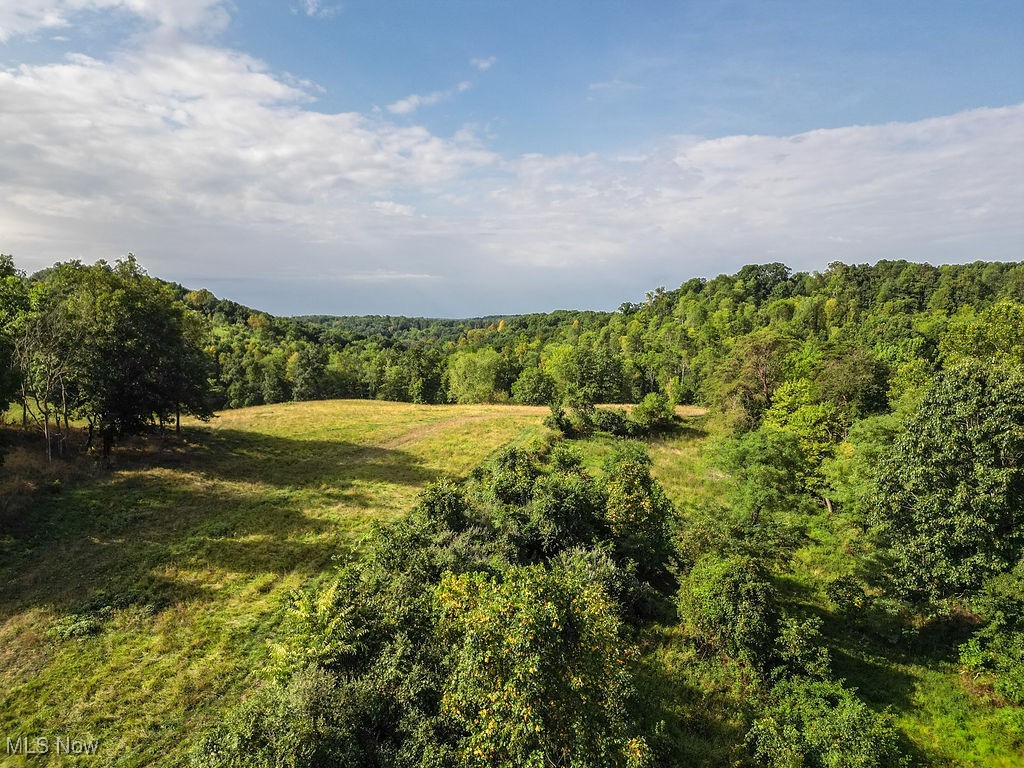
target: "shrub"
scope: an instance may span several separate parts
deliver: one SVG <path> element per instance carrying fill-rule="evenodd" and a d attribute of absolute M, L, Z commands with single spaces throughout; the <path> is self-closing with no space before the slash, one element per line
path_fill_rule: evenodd
<path fill-rule="evenodd" d="M 592 418 L 593 428 L 598 431 L 606 432 L 615 436 L 624 437 L 629 436 L 631 432 L 631 423 L 623 409 L 613 409 L 599 408 L 594 411 Z"/>
<path fill-rule="evenodd" d="M 890 768 L 906 764 L 906 758 L 899 752 L 897 731 L 888 718 L 876 714 L 838 681 L 817 681 L 804 678 L 796 678 L 778 683 L 771 691 L 768 703 L 747 734 L 747 742 L 758 765 L 768 768 Z"/>
<path fill-rule="evenodd" d="M 65 640 L 90 636 L 101 632 L 103 628 L 101 621 L 96 616 L 89 614 L 70 614 L 55 621 L 49 630 L 50 635 L 57 640 Z"/>
<path fill-rule="evenodd" d="M 802 620 L 792 617 L 786 617 L 780 623 L 774 646 L 775 655 L 778 663 L 778 677 L 801 676 L 824 679 L 829 676 L 830 658 L 820 631 L 823 623 L 820 619 L 810 618 Z"/>
<path fill-rule="evenodd" d="M 835 578 L 826 585 L 825 592 L 828 599 L 841 615 L 850 616 L 864 608 L 867 598 L 863 583 L 852 576 L 846 575 Z"/>
<path fill-rule="evenodd" d="M 441 708 L 461 735 L 457 750 L 460 766 L 572 766 L 580 768 L 645 765 L 650 758 L 646 744 L 632 733 L 626 705 L 632 687 L 628 664 L 635 655 L 634 648 L 623 642 L 617 608 L 586 562 L 570 556 L 551 569 L 540 566 L 515 567 L 505 572 L 500 579 L 480 574 L 446 577 L 436 591 L 441 643 L 450 650 Z"/>
<path fill-rule="evenodd" d="M 429 519 L 438 522 L 454 531 L 460 531 L 465 529 L 469 522 L 468 514 L 469 506 L 463 486 L 449 478 L 443 478 L 427 486 L 420 494 L 418 509 L 424 513 Z"/>
<path fill-rule="evenodd" d="M 664 429 L 672 425 L 676 418 L 669 398 L 661 393 L 648 393 L 642 401 L 633 408 L 630 418 L 640 432 L 652 432 Z"/>
<path fill-rule="evenodd" d="M 491 463 L 490 487 L 495 498 L 504 504 L 525 504 L 531 496 L 534 483 L 540 473 L 535 457 L 521 448 L 511 447 L 500 452 Z"/>
<path fill-rule="evenodd" d="M 511 389 L 513 400 L 518 403 L 528 405 L 546 405 L 553 402 L 555 394 L 555 383 L 553 379 L 536 367 L 526 367 L 512 385 Z"/>
<path fill-rule="evenodd" d="M 354 768 L 364 764 L 364 755 L 349 730 L 337 681 L 322 670 L 311 668 L 298 672 L 287 686 L 263 685 L 230 714 L 225 723 L 214 733 L 206 737 L 192 753 L 193 768 L 240 768 L 323 767 Z"/>
<path fill-rule="evenodd" d="M 977 677 L 987 674 L 994 676 L 993 688 L 1004 698 L 1016 704 L 1024 704 L 1024 561 L 1013 572 L 990 579 L 971 605 L 985 621 L 972 638 L 960 647 L 960 661 L 962 666 Z"/>
<path fill-rule="evenodd" d="M 708 554 L 699 560 L 683 583 L 679 594 L 678 607 L 681 620 L 698 639 L 710 646 L 762 669 L 766 668 L 772 657 L 779 619 L 778 594 L 762 562 L 754 557 L 742 555 L 719 556 Z"/>
<path fill-rule="evenodd" d="M 635 562 L 639 577 L 658 586 L 668 586 L 667 566 L 672 552 L 672 530 L 675 519 L 675 509 L 658 482 L 650 475 L 651 460 L 644 450 L 635 444 L 623 443 L 618 446 L 606 463 L 602 489 L 605 495 L 605 517 L 617 551 L 622 558 Z"/>

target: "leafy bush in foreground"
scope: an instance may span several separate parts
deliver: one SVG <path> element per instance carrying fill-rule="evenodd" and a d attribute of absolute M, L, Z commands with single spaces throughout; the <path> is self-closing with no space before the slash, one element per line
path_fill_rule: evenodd
<path fill-rule="evenodd" d="M 366 543 L 364 555 L 341 570 L 328 584 L 294 597 L 279 650 L 280 682 L 264 687 L 205 742 L 195 756 L 200 766 L 494 766 L 637 767 L 650 764 L 651 753 L 629 705 L 636 652 L 629 623 L 647 615 L 642 602 L 669 587 L 666 543 L 673 510 L 639 454 L 630 450 L 612 457 L 610 480 L 600 481 L 584 472 L 577 454 L 557 446 L 546 455 L 513 449 L 502 452 L 463 486 L 445 480 L 425 490 L 412 514 L 395 524 L 378 528 Z"/>
<path fill-rule="evenodd" d="M 877 715 L 840 682 L 796 678 L 779 682 L 771 691 L 768 703 L 749 731 L 747 740 L 757 764 L 768 768 L 895 768 L 906 763 L 898 748 L 896 730 L 886 717 Z"/>

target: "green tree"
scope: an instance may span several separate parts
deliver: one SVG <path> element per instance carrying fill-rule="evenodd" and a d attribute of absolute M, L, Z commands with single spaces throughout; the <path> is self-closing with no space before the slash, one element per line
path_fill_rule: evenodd
<path fill-rule="evenodd" d="M 27 308 L 28 298 L 24 277 L 14 267 L 13 259 L 8 255 L 0 254 L 0 413 L 4 412 L 16 397 L 18 386 L 18 375 L 15 363 L 15 330 L 18 319 Z"/>
<path fill-rule="evenodd" d="M 441 709 L 464 734 L 457 748 L 457 764 L 468 766 L 564 766 L 568 768 L 598 768 L 647 765 L 651 759 L 647 744 L 633 733 L 626 706 L 631 690 L 629 664 L 636 652 L 623 638 L 617 607 L 582 559 L 569 557 L 550 569 L 539 565 L 508 569 L 500 579 L 480 573 L 444 577 L 435 595 L 440 612 L 438 629 L 443 644 L 451 649 Z"/>
<path fill-rule="evenodd" d="M 795 339 L 771 329 L 762 329 L 736 339 L 729 355 L 716 370 L 714 380 L 711 384 L 711 399 L 740 429 L 753 429 L 758 425 L 764 412 L 771 406 L 774 392 L 784 379 L 786 357 L 796 346 Z"/>
<path fill-rule="evenodd" d="M 450 359 L 446 375 L 448 395 L 451 400 L 458 403 L 477 403 L 498 402 L 507 398 L 507 393 L 498 390 L 498 382 L 502 372 L 503 362 L 502 356 L 494 349 L 483 349 L 476 352 L 459 352 Z"/>
<path fill-rule="evenodd" d="M 794 432 L 767 427 L 725 440 L 719 445 L 718 454 L 719 463 L 736 479 L 733 492 L 737 506 L 749 514 L 751 524 L 758 525 L 762 517 L 797 511 L 806 504 L 806 485 L 802 478 L 806 477 L 809 470 L 806 455 L 800 445 L 800 439 Z"/>
<path fill-rule="evenodd" d="M 552 378 L 535 366 L 525 367 L 513 384 L 511 392 L 515 402 L 527 405 L 548 405 L 553 401 L 555 393 L 555 384 Z"/>
<path fill-rule="evenodd" d="M 931 598 L 941 598 L 975 590 L 989 577 L 1009 569 L 1024 555 L 1024 397 L 1024 368 L 1000 364 L 987 369 L 965 364 L 940 374 L 880 467 L 874 503 L 879 527 L 889 538 L 898 584 L 905 592 Z"/>
<path fill-rule="evenodd" d="M 102 261 L 90 267 L 75 261 L 55 266 L 34 289 L 34 304 L 24 322 L 22 364 L 37 401 L 60 414 L 66 426 L 70 412 L 87 419 L 91 435 L 100 434 L 105 458 L 118 436 L 134 433 L 184 412 L 206 417 L 209 413 L 205 360 L 197 349 L 201 330 L 190 322 L 188 310 L 178 301 L 172 288 L 147 276 L 132 255 L 111 266 Z"/>
<path fill-rule="evenodd" d="M 681 586 L 678 601 L 680 618 L 689 631 L 702 642 L 731 656 L 742 659 L 758 668 L 765 668 L 771 659 L 776 639 L 780 614 L 778 593 L 762 560 L 754 556 L 739 554 L 723 556 L 714 553 L 706 555 L 699 560 Z"/>

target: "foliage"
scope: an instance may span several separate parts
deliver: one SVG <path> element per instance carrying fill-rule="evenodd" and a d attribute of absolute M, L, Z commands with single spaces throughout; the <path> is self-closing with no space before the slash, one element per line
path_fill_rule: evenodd
<path fill-rule="evenodd" d="M 519 567 L 504 572 L 500 580 L 481 573 L 444 578 L 436 591 L 441 614 L 438 627 L 443 642 L 452 648 L 441 707 L 462 735 L 456 748 L 457 764 L 469 766 L 640 766 L 649 762 L 649 751 L 643 739 L 633 734 L 625 706 L 632 686 L 628 666 L 632 650 L 621 643 L 621 629 L 615 605 L 600 582 L 594 580 L 579 557 L 569 557 L 549 569 L 542 566 Z"/>
<path fill-rule="evenodd" d="M 524 368 L 513 384 L 511 389 L 512 399 L 517 403 L 529 405 L 548 405 L 553 401 L 555 394 L 555 384 L 553 379 L 538 368 L 533 366 Z"/>
<path fill-rule="evenodd" d="M 754 722 L 747 737 L 757 764 L 774 768 L 794 768 L 801 765 L 810 768 L 891 768 L 907 763 L 898 750 L 896 731 L 888 718 L 875 714 L 839 681 L 824 681 L 797 677 L 776 684 L 762 713 Z"/>
<path fill-rule="evenodd" d="M 1019 523 L 1024 506 L 1024 368 L 999 364 L 988 369 L 964 365 L 941 373 L 880 468 L 875 500 L 879 524 L 890 539 L 898 586 L 907 593 L 939 598 L 976 590 L 988 577 L 1008 570 L 1024 555 L 1024 532 Z"/>
<path fill-rule="evenodd" d="M 972 606 L 984 623 L 967 642 L 960 647 L 960 663 L 977 678 L 987 674 L 994 674 L 994 690 L 1007 700 L 1019 705 L 1024 705 L 1024 561 L 1011 572 L 993 577 L 972 601 Z"/>
<path fill-rule="evenodd" d="M 308 765 L 329 759 L 340 765 L 495 765 L 638 766 L 651 764 L 651 751 L 631 712 L 632 668 L 637 657 L 623 619 L 635 617 L 636 595 L 659 588 L 651 579 L 661 575 L 671 507 L 649 474 L 650 464 L 635 447 L 615 460 L 616 481 L 607 485 L 587 474 L 573 449 L 558 445 L 548 451 L 530 452 L 514 447 L 499 452 L 465 487 L 444 479 L 426 489 L 413 513 L 395 524 L 377 529 L 358 558 L 325 583 L 293 595 L 279 650 L 280 680 L 255 707 L 242 707 L 196 754 L 197 765 L 239 764 L 247 751 L 259 760 Z M 309 704 L 292 690 L 305 676 L 315 680 L 316 702 L 331 702 L 308 723 L 293 720 Z M 629 530 L 619 529 L 626 502 L 646 510 Z"/>
<path fill-rule="evenodd" d="M 668 397 L 661 393 L 649 393 L 643 399 L 631 412 L 630 418 L 641 433 L 648 433 L 652 431 L 663 429 L 673 424 L 675 420 L 675 415 Z"/>
<path fill-rule="evenodd" d="M 753 556 L 735 555 L 728 556 L 708 555 L 698 561 L 682 584 L 679 594 L 678 607 L 681 620 L 695 636 L 710 647 L 745 661 L 758 668 L 766 668 L 770 665 L 777 635 L 780 610 L 778 593 L 762 561 Z"/>
<path fill-rule="evenodd" d="M 799 437 L 789 430 L 762 428 L 722 442 L 718 450 L 720 463 L 736 477 L 736 505 L 749 512 L 751 522 L 757 524 L 763 515 L 775 515 L 799 510 L 805 506 L 806 478 L 808 474 L 808 458 L 801 448 Z"/>

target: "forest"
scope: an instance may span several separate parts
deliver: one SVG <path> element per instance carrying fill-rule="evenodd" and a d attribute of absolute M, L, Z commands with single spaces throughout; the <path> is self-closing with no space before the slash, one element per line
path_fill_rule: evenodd
<path fill-rule="evenodd" d="M 655 291 L 612 312 L 576 311 L 452 320 L 380 316 L 278 317 L 150 276 L 132 255 L 113 264 L 65 262 L 28 277 L 6 255 L 0 258 L 0 400 L 4 439 L 59 464 L 83 456 L 115 473 L 122 445 L 202 428 L 233 409 L 342 398 L 425 405 L 541 406 L 544 430 L 527 443 L 500 446 L 462 476 L 432 477 L 405 515 L 378 522 L 283 598 L 280 619 L 267 633 L 274 650 L 267 674 L 192 746 L 187 759 L 196 766 L 773 766 L 1015 765 L 1024 759 L 1024 264 L 980 262 L 940 266 L 891 260 L 798 273 L 777 262 Z M 908 667 L 939 671 L 971 710 L 972 746 L 936 748 L 886 699 L 886 685 Z M 701 457 L 697 479 L 659 465 L 657 451 L 699 436 Z"/>

